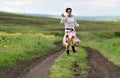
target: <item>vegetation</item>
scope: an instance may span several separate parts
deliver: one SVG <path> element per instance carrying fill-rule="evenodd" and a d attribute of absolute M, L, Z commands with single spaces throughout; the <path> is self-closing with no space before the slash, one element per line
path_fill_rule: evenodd
<path fill-rule="evenodd" d="M 16 62 L 25 62 L 35 58 L 38 57 L 42 56 L 57 49 L 61 48 L 53 43 L 62 41 L 62 38 L 64 34 L 64 27 L 59 21 L 61 20 L 53 18 L 48 18 L 29 16 L 15 14 L 3 13 L 0 12 L 0 68 L 4 68 L 14 66 L 18 63 Z M 76 28 L 77 34 L 77 36 L 81 39 L 81 43 L 80 46 L 89 46 L 100 51 L 102 54 L 115 64 L 119 66 L 120 66 L 120 56 L 119 58 L 120 52 L 119 46 L 120 40 L 120 23 L 118 20 L 117 22 L 113 21 L 85 21 L 79 20 L 78 22 L 80 25 L 80 27 Z M 86 68 L 90 68 L 89 67 L 87 64 L 87 58 L 86 60 L 87 55 L 85 51 L 82 48 L 78 47 L 77 48 L 79 52 L 75 54 L 71 53 L 70 57 L 65 54 L 67 53 L 64 53 L 56 60 L 54 64 L 51 68 L 50 70 L 51 72 L 51 78 L 60 78 L 58 77 L 67 78 L 72 78 L 73 76 L 73 71 L 75 62 L 77 62 L 82 70 L 82 72 L 80 69 L 80 74 L 82 75 L 87 73 Z M 65 70 L 67 72 L 62 72 Z"/>
<path fill-rule="evenodd" d="M 17 62 L 20 62 L 27 61 L 32 59 L 46 54 L 49 53 L 50 50 L 55 49 L 55 50 L 58 49 L 55 45 L 54 43 L 53 45 L 54 40 L 53 42 L 54 35 L 45 35 L 41 33 L 29 34 L 14 33 L 10 33 L 0 32 L 0 68 L 10 67 L 11 66 L 16 65 Z"/>
<path fill-rule="evenodd" d="M 59 49 L 61 48 L 53 43 L 58 42 L 62 39 L 58 36 L 54 34 L 56 33 L 53 32 L 50 32 L 47 30 L 48 27 L 54 25 L 50 22 L 54 22 L 56 21 L 55 19 L 49 20 L 49 18 L 35 17 L 26 16 L 22 15 L 14 14 L 4 13 L 0 13 L 0 46 L 0 68 L 3 68 L 10 67 L 14 66 L 20 62 L 25 62 L 44 55 Z M 44 29 L 45 27 L 46 29 Z M 42 24 L 43 23 L 45 24 Z"/>

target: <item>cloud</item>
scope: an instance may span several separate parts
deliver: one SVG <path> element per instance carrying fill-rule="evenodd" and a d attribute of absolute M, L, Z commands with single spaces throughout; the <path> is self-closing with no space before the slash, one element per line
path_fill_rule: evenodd
<path fill-rule="evenodd" d="M 18 6 L 24 5 L 25 3 L 20 1 L 18 2 L 19 1 L 11 2 L 7 1 L 3 3 L 3 5 L 7 5 Z"/>
<path fill-rule="evenodd" d="M 72 7 L 73 9 L 73 13 L 79 15 L 118 15 L 120 13 L 119 8 L 120 10 L 119 6 L 120 8 L 119 2 L 120 4 L 120 0 L 76 0 L 78 1 L 74 0 L 75 1 L 72 0 L 70 1 L 66 1 L 68 2 L 64 5 L 67 7 Z"/>
<path fill-rule="evenodd" d="M 5 1 L 1 0 L 0 0 L 1 4 L 0 2 L 0 10 L 14 12 L 21 12 L 19 11 L 23 12 L 24 11 L 30 13 L 49 13 L 47 14 L 51 13 L 52 14 L 56 12 L 61 12 L 62 10 L 60 9 L 63 9 L 64 5 L 64 3 L 67 1 L 54 0 L 50 1 L 44 0 L 43 1 L 39 0 L 35 1 L 36 0 L 3 0 Z"/>
<path fill-rule="evenodd" d="M 66 6 L 75 7 L 81 8 L 82 6 L 82 8 L 95 9 L 107 9 L 116 8 L 117 7 L 118 9 L 120 1 L 118 0 L 86 0 L 82 1 L 84 0 L 80 0 L 78 1 L 69 1 L 65 4 Z"/>
<path fill-rule="evenodd" d="M 90 0 L 92 1 L 88 1 L 86 4 L 90 7 L 88 8 L 95 9 L 110 9 L 118 7 L 120 2 L 119 0 Z"/>

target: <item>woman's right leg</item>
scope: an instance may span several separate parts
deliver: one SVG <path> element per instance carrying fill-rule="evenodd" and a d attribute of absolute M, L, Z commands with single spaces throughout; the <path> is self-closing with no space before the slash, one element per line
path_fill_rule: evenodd
<path fill-rule="evenodd" d="M 74 53 L 76 52 L 74 44 L 74 37 L 70 37 L 69 39 L 71 47 Z"/>
<path fill-rule="evenodd" d="M 69 48 L 70 44 L 69 37 L 69 30 L 65 30 L 65 34 L 64 39 L 65 41 L 66 53 L 69 54 Z"/>
<path fill-rule="evenodd" d="M 70 45 L 66 44 L 66 53 L 69 54 L 69 46 Z"/>

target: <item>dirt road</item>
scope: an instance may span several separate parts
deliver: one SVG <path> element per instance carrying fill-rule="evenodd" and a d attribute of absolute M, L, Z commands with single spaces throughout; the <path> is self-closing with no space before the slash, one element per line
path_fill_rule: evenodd
<path fill-rule="evenodd" d="M 55 52 L 53 53 L 41 58 L 42 59 L 38 59 L 34 61 L 36 62 L 32 61 L 32 63 L 30 63 L 24 66 L 20 67 L 21 69 L 22 70 L 18 69 L 14 71 L 11 71 L 11 69 L 8 69 L 6 74 L 5 72 L 4 74 L 4 71 L 0 71 L 1 75 L 0 74 L 0 78 L 48 78 L 50 73 L 49 70 L 51 65 L 54 63 L 55 59 L 56 59 L 66 50 L 64 49 L 59 50 L 61 51 Z M 86 50 L 88 54 L 88 64 L 89 64 L 91 68 L 89 74 L 85 75 L 82 76 L 78 74 L 79 75 L 75 75 L 75 78 L 120 78 L 120 67 L 119 67 L 115 65 L 111 62 L 106 59 L 101 53 L 100 55 L 100 52 L 89 47 L 84 47 L 85 51 Z M 24 72 L 23 70 L 24 68 Z"/>

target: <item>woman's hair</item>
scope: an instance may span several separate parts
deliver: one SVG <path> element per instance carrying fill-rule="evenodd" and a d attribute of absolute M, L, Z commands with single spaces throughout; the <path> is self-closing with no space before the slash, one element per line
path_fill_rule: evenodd
<path fill-rule="evenodd" d="M 73 11 L 72 10 L 71 8 L 66 8 L 65 12 L 66 11 L 67 12 L 69 10 Z"/>

